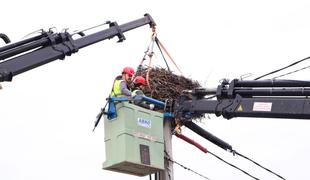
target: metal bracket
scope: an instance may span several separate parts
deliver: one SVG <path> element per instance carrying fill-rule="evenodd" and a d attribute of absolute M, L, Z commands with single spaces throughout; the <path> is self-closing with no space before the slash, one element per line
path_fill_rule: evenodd
<path fill-rule="evenodd" d="M 150 22 L 149 24 L 151 28 L 155 27 L 156 25 L 155 21 L 154 20 L 150 15 L 151 14 L 149 14 L 147 13 L 143 15 L 148 18 Z"/>
<path fill-rule="evenodd" d="M 236 79 L 234 79 L 230 82 L 229 87 L 227 94 L 228 98 L 233 98 L 234 94 L 234 90 L 236 82 L 238 82 L 238 80 Z"/>
<path fill-rule="evenodd" d="M 108 108 L 107 117 L 109 120 L 113 119 L 117 117 L 116 107 L 115 105 L 115 101 L 127 101 L 131 100 L 127 97 L 114 97 L 106 99 L 108 100 Z"/>
<path fill-rule="evenodd" d="M 63 49 L 58 49 L 56 46 L 56 39 L 54 35 L 53 37 L 53 33 L 51 30 L 47 33 L 47 37 L 50 43 L 50 44 L 54 50 L 62 53 L 62 57 L 58 59 L 64 60 L 66 55 Z M 58 35 L 60 34 L 60 36 L 62 39 L 61 34 L 60 32 Z"/>
<path fill-rule="evenodd" d="M 5 69 L 0 69 L 0 82 L 8 81 L 12 81 L 13 75 L 13 73 L 8 71 Z"/>
<path fill-rule="evenodd" d="M 118 22 L 113 22 L 108 25 L 111 27 L 115 27 L 116 31 L 117 29 L 118 34 L 117 35 L 119 39 L 117 42 L 121 42 L 125 40 L 126 40 L 126 39 L 122 31 L 117 23 Z"/>
<path fill-rule="evenodd" d="M 222 116 L 227 119 L 230 119 L 234 117 L 234 113 L 237 108 L 239 105 L 242 99 L 242 97 L 241 96 L 237 94 L 234 100 L 229 105 L 222 109 Z"/>
<path fill-rule="evenodd" d="M 73 40 L 71 36 L 68 32 L 63 32 L 65 33 L 60 33 L 59 35 L 61 38 L 63 43 L 61 43 L 69 49 L 69 52 L 65 54 L 69 56 L 74 53 L 78 52 L 78 47 L 75 45 Z"/>

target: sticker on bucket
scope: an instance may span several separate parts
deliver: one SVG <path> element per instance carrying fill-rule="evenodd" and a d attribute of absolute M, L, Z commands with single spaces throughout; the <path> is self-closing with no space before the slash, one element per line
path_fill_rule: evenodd
<path fill-rule="evenodd" d="M 134 136 L 140 138 L 145 139 L 151 141 L 156 141 L 157 140 L 156 137 L 149 134 L 141 133 L 143 132 L 134 131 L 133 134 Z"/>
<path fill-rule="evenodd" d="M 148 128 L 151 128 L 151 120 L 140 118 L 137 119 L 137 124 L 140 126 Z"/>

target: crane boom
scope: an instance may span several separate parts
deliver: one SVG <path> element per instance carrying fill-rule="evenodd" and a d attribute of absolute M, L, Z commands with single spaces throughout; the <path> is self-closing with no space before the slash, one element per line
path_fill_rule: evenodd
<path fill-rule="evenodd" d="M 119 38 L 119 42 L 125 40 L 123 33 L 148 24 L 152 27 L 156 26 L 155 22 L 149 14 L 145 14 L 143 18 L 138 19 L 121 25 L 119 25 L 115 22 L 109 22 L 110 27 L 104 30 L 99 31 L 89 35 L 83 36 L 75 40 L 71 37 L 75 34 L 70 35 L 68 32 L 56 33 L 52 32 L 51 30 L 47 32 L 43 32 L 40 35 L 11 44 L 0 48 L 0 82 L 7 81 L 12 81 L 12 78 L 17 75 L 38 67 L 47 63 L 60 59 L 64 59 L 65 57 L 77 52 L 80 49 L 101 41 L 112 38 L 116 36 Z"/>
<path fill-rule="evenodd" d="M 310 119 L 310 100 L 308 97 L 310 94 L 310 81 L 288 80 L 241 80 L 235 79 L 230 82 L 228 80 L 224 80 L 217 88 L 213 89 L 198 88 L 193 90 L 184 91 L 182 95 L 175 101 L 170 104 L 168 110 L 172 111 L 178 122 L 184 125 L 199 135 L 220 147 L 231 152 L 235 152 L 231 145 L 195 124 L 192 119 L 207 113 L 210 114 L 214 114 L 229 119 L 236 117 L 252 117 L 275 118 L 308 119 Z"/>
<path fill-rule="evenodd" d="M 249 81 L 251 80 L 241 81 L 236 79 L 230 82 L 225 81 L 215 89 L 205 89 L 201 88 L 188 91 L 184 94 L 174 106 L 175 113 L 177 117 L 186 121 L 191 119 L 192 117 L 207 113 L 214 114 L 218 116 L 222 116 L 227 119 L 230 119 L 234 117 L 252 117 L 275 118 L 309 119 L 310 119 L 310 100 L 308 97 L 310 94 L 310 81 L 280 80 L 257 80 Z M 204 97 L 207 95 L 215 95 L 216 100 Z"/>

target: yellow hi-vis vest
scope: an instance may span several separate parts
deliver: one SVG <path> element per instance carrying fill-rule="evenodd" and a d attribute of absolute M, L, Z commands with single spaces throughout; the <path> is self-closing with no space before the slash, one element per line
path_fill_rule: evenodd
<path fill-rule="evenodd" d="M 132 93 L 132 97 L 134 97 L 136 95 L 143 95 L 143 92 L 141 90 L 137 89 L 138 90 L 134 90 Z"/>
<path fill-rule="evenodd" d="M 116 79 L 114 82 L 113 87 L 111 92 L 110 97 L 117 97 L 122 96 L 121 88 L 120 85 L 123 80 L 124 79 Z"/>

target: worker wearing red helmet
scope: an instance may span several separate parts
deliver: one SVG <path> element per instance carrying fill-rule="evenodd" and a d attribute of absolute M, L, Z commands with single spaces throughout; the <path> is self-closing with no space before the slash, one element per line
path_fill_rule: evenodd
<path fill-rule="evenodd" d="M 134 89 L 132 93 L 133 98 L 135 95 L 144 95 L 142 91 L 142 86 L 145 86 L 146 85 L 146 81 L 145 78 L 144 78 L 141 76 L 137 76 L 133 81 L 134 87 Z"/>
<path fill-rule="evenodd" d="M 147 104 L 143 101 L 142 96 L 143 98 L 144 94 L 142 90 L 142 87 L 146 85 L 146 80 L 142 76 L 138 76 L 133 80 L 134 88 L 134 89 L 132 93 L 132 96 L 134 100 L 134 104 L 135 104 L 142 107 L 149 109 L 154 109 L 154 105 L 152 104 Z"/>
<path fill-rule="evenodd" d="M 134 69 L 130 67 L 125 67 L 122 72 L 122 75 L 116 77 L 114 81 L 114 82 L 110 96 L 113 97 L 125 96 L 129 96 L 130 97 L 132 93 L 131 92 L 129 87 L 129 83 L 131 83 L 132 79 L 132 78 L 135 73 Z"/>

